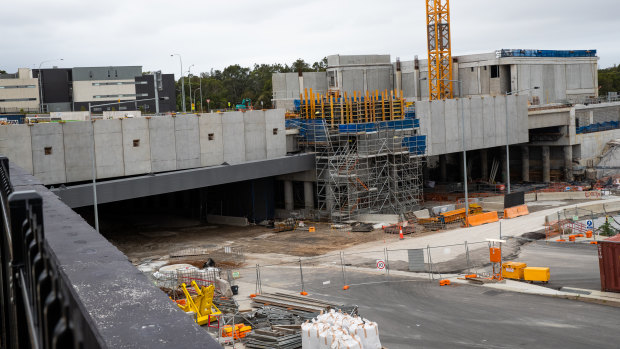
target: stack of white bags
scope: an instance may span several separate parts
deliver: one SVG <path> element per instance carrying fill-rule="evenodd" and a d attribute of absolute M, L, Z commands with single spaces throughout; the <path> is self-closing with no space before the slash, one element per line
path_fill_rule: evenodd
<path fill-rule="evenodd" d="M 353 316 L 332 310 L 329 312 L 318 316 L 310 322 L 308 321 L 301 325 L 302 345 L 302 349 L 382 349 L 379 337 L 378 325 L 375 323 L 357 316 Z"/>

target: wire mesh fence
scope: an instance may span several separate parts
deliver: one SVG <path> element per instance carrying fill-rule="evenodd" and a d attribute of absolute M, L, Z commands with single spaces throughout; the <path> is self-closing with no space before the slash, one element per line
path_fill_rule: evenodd
<path fill-rule="evenodd" d="M 292 259 L 278 263 L 233 269 L 233 273 L 241 274 L 240 280 L 248 287 L 253 287 L 252 292 L 259 294 L 274 289 L 283 289 L 299 292 L 319 292 L 324 289 L 335 288 L 347 288 L 368 284 L 427 279 L 431 281 L 458 274 L 466 275 L 470 274 L 487 275 L 490 264 L 488 245 L 488 241 L 467 242 L 463 243 L 410 249 L 393 249 L 385 248 L 381 250 L 353 252 L 349 251 L 339 251 L 316 257 L 300 257 L 295 260 Z"/>

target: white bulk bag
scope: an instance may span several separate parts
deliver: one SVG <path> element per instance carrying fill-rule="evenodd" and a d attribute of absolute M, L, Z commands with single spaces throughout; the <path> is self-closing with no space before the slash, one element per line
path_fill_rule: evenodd
<path fill-rule="evenodd" d="M 360 338 L 357 336 L 344 335 L 346 336 L 343 336 L 338 339 L 332 344 L 331 349 L 362 349 L 363 347 L 361 343 Z"/>

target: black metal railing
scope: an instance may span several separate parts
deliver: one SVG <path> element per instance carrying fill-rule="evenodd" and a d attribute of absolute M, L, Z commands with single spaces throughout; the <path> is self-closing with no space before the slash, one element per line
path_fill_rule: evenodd
<path fill-rule="evenodd" d="M 35 191 L 14 191 L 10 181 L 8 161 L 7 157 L 0 157 L 0 216 L 2 220 L 0 235 L 0 280 L 1 286 L 0 293 L 0 344 L 1 348 L 99 348 L 105 346 L 97 332 L 79 299 L 52 255 L 45 239 L 43 221 L 43 204 L 41 196 Z"/>

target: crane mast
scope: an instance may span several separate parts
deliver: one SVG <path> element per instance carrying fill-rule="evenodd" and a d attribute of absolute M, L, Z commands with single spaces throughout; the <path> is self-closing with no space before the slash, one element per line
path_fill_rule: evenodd
<path fill-rule="evenodd" d="M 453 98 L 453 82 L 448 80 L 453 80 L 450 35 L 450 27 L 449 0 L 426 0 L 427 23 L 428 55 L 428 68 L 429 100 L 436 100 Z"/>

